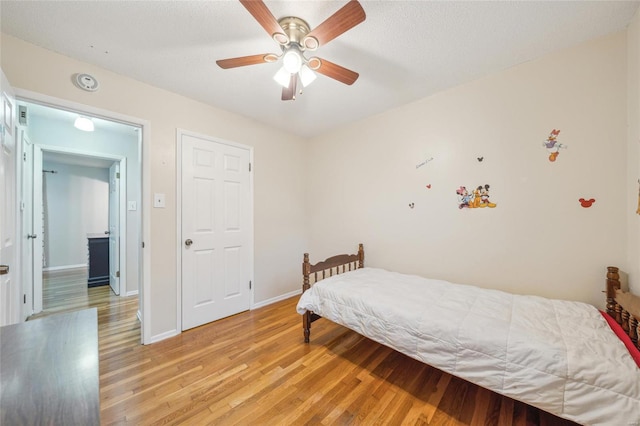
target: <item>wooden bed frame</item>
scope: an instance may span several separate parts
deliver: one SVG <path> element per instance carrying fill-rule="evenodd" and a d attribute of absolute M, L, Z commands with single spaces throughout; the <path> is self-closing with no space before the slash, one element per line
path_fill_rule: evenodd
<path fill-rule="evenodd" d="M 303 278 L 302 293 L 311 287 L 311 277 L 314 283 L 324 278 L 364 267 L 364 246 L 360 243 L 357 254 L 343 254 L 330 257 L 315 264 L 311 264 L 309 260 L 309 254 L 305 252 L 302 266 Z M 607 299 L 606 312 L 611 315 L 629 336 L 636 347 L 640 348 L 639 335 L 640 337 L 640 319 L 631 314 L 621 305 L 616 301 L 616 291 L 621 289 L 619 278 L 619 268 L 609 266 L 607 270 L 606 279 L 606 289 Z M 303 324 L 304 342 L 309 344 L 311 323 L 322 317 L 308 310 L 303 316 Z"/>
<path fill-rule="evenodd" d="M 607 270 L 606 288 L 607 299 L 606 312 L 615 319 L 617 323 L 621 325 L 623 329 L 629 336 L 636 347 L 640 350 L 640 343 L 637 338 L 640 334 L 640 319 L 628 312 L 616 299 L 616 291 L 621 289 L 619 278 L 619 268 L 615 267 L 608 267 Z"/>
<path fill-rule="evenodd" d="M 305 252 L 302 266 L 303 276 L 303 282 L 302 291 L 303 293 L 310 288 L 310 277 L 313 273 L 313 283 L 325 278 L 327 274 L 331 276 L 354 270 L 359 269 L 364 267 L 364 251 L 363 244 L 359 244 L 359 246 L 357 254 L 343 254 L 330 257 L 325 260 L 312 265 L 309 260 L 309 254 Z M 309 343 L 310 331 L 311 323 L 322 317 L 314 313 L 307 311 L 303 316 L 303 321 L 304 339 L 305 343 Z M 319 279 L 319 273 L 321 273 L 321 277 Z"/>

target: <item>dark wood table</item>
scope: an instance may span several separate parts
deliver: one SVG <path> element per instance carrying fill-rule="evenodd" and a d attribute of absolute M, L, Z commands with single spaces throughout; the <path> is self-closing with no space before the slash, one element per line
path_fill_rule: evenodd
<path fill-rule="evenodd" d="M 59 314 L 18 324 L 0 327 L 0 425 L 100 425 L 98 334 L 97 329 L 97 309 L 93 308 L 75 312 Z"/>

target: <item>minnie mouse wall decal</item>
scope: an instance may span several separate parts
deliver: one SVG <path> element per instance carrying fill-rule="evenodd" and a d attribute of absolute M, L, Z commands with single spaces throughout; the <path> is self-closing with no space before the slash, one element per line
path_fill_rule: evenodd
<path fill-rule="evenodd" d="M 483 208 L 487 207 L 494 208 L 498 205 L 489 200 L 490 195 L 489 194 L 490 184 L 484 184 L 486 185 L 481 185 L 470 191 L 464 186 L 460 186 L 456 191 L 459 209 L 468 208 Z"/>

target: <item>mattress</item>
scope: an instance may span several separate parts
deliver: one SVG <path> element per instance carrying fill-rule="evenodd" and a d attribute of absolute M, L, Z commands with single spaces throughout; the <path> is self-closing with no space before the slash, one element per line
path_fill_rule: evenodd
<path fill-rule="evenodd" d="M 491 390 L 578 423 L 618 425 L 640 424 L 640 371 L 623 344 L 613 332 L 596 308 L 584 303 L 518 295 L 372 268 L 363 268 L 319 281 L 302 295 L 297 306 L 298 313 L 313 312 L 427 364 Z"/>

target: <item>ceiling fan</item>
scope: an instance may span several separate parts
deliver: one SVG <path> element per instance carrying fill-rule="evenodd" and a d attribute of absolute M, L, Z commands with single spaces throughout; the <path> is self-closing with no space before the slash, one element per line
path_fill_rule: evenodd
<path fill-rule="evenodd" d="M 216 62 L 221 68 L 225 69 L 264 63 L 271 63 L 282 59 L 283 67 L 275 74 L 274 79 L 283 86 L 282 100 L 295 100 L 298 81 L 304 86 L 308 86 L 316 77 L 314 71 L 334 79 L 348 85 L 353 84 L 360 77 L 358 73 L 324 59 L 314 56 L 307 58 L 305 53 L 314 51 L 365 20 L 366 16 L 362 7 L 357 0 L 351 0 L 344 6 L 314 29 L 310 29 L 306 21 L 297 17 L 285 17 L 277 20 L 270 11 L 262 0 L 238 0 L 280 46 L 282 50 L 282 55 L 270 53 L 218 60 Z"/>

